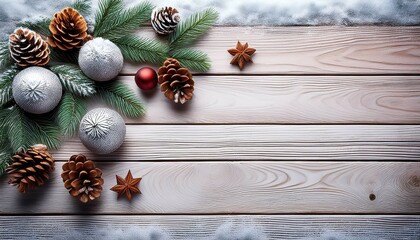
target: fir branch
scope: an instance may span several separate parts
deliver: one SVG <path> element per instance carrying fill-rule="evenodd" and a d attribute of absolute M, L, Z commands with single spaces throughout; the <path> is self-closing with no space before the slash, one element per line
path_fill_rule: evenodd
<path fill-rule="evenodd" d="M 77 49 L 76 51 L 76 49 L 68 51 L 63 51 L 57 48 L 51 48 L 50 46 L 50 63 L 69 63 L 78 64 L 78 56 L 79 50 Z"/>
<path fill-rule="evenodd" d="M 118 81 L 111 81 L 109 82 L 97 83 L 97 90 L 99 95 L 105 102 L 113 107 L 124 115 L 130 117 L 139 117 L 144 114 L 145 110 L 143 105 L 132 90 L 131 88 L 122 83 Z"/>
<path fill-rule="evenodd" d="M 175 49 L 189 47 L 211 27 L 216 21 L 218 17 L 218 13 L 213 9 L 210 8 L 198 13 L 192 15 L 183 21 L 179 24 L 174 32 L 169 36 L 171 47 L 171 49 Z"/>
<path fill-rule="evenodd" d="M 64 88 L 68 91 L 79 96 L 85 97 L 90 96 L 96 93 L 94 80 L 93 81 L 85 75 L 83 73 L 78 66 L 74 65 L 67 64 L 63 65 L 58 65 L 50 67 L 51 71 L 52 71 L 58 75 Z"/>
<path fill-rule="evenodd" d="M 13 61 L 10 54 L 9 46 L 8 42 L 0 42 L 0 69 L 6 68 L 12 65 L 13 63 Z"/>
<path fill-rule="evenodd" d="M 77 97 L 67 91 L 63 96 L 63 97 L 57 109 L 56 116 L 57 123 L 60 128 L 62 135 L 70 137 L 76 135 L 80 122 L 82 118 L 86 112 L 86 107 L 84 99 Z"/>
<path fill-rule="evenodd" d="M 150 16 L 153 9 L 153 5 L 150 2 L 146 1 L 126 10 L 122 10 L 109 15 L 106 21 L 99 27 L 95 29 L 95 36 L 105 38 L 111 40 L 118 39 L 124 37 L 127 33 L 132 31 L 140 26 L 144 22 L 151 18 Z"/>
<path fill-rule="evenodd" d="M 71 6 L 72 8 L 76 10 L 82 15 L 86 15 L 90 14 L 92 7 L 91 9 L 92 1 L 90 0 L 75 0 L 75 1 Z"/>
<path fill-rule="evenodd" d="M 109 24 L 111 18 L 119 13 L 123 8 L 123 1 L 121 0 L 100 0 L 98 4 L 98 8 L 97 12 L 95 16 L 95 20 L 94 37 L 98 37 L 101 33 L 103 30 L 103 24 L 104 26 L 107 21 Z"/>
<path fill-rule="evenodd" d="M 28 21 L 19 23 L 18 26 L 19 27 L 24 27 L 34 31 L 44 36 L 48 36 L 50 35 L 49 26 L 51 22 L 51 19 L 47 18 L 43 18 L 34 22 L 30 22 Z"/>
<path fill-rule="evenodd" d="M 14 152 L 5 150 L 0 152 L 0 177 L 3 174 L 6 169 L 10 164 L 12 161 L 12 157 L 13 153 Z"/>
<path fill-rule="evenodd" d="M 134 35 L 128 35 L 124 37 L 112 41 L 120 48 L 120 49 L 125 59 L 135 62 L 147 62 L 160 65 L 167 59 L 169 47 L 165 44 L 157 40 L 154 40 L 143 38 L 138 37 Z"/>
<path fill-rule="evenodd" d="M 0 77 L 0 107 L 2 107 L 13 99 L 12 89 L 12 85 L 14 77 L 16 76 L 19 71 L 19 70 L 15 68 L 13 68 L 6 70 Z"/>
<path fill-rule="evenodd" d="M 35 144 L 40 143 L 47 145 L 50 149 L 54 149 L 58 147 L 60 143 L 58 127 L 45 116 L 27 114 L 16 105 L 1 111 L 1 115 L 5 115 L 0 125 L 4 130 L 6 132 L 11 149 L 14 152 L 23 151 Z"/>
<path fill-rule="evenodd" d="M 182 67 L 184 67 L 194 71 L 200 71 L 204 72 L 209 70 L 211 66 L 209 56 L 208 58 L 207 54 L 201 51 L 195 49 L 185 48 L 184 49 L 180 49 L 176 51 L 175 51 L 171 54 L 173 58 L 177 59 L 181 63 Z"/>

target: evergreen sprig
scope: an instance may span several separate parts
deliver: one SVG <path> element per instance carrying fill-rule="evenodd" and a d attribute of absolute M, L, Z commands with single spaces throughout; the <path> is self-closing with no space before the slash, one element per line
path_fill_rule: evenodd
<path fill-rule="evenodd" d="M 218 12 L 211 8 L 205 10 L 201 12 L 196 13 L 190 16 L 179 24 L 176 29 L 169 37 L 170 42 L 170 46 L 172 50 L 182 48 L 189 47 L 207 31 L 216 21 L 218 17 Z"/>
<path fill-rule="evenodd" d="M 145 110 L 143 105 L 135 94 L 130 87 L 118 81 L 109 81 L 111 82 L 97 83 L 97 90 L 99 95 L 105 102 L 119 111 L 124 115 L 128 117 L 139 117 L 144 114 Z"/>
<path fill-rule="evenodd" d="M 49 120 L 50 116 L 44 115 L 43 116 L 30 114 L 26 113 L 17 106 L 15 105 L 9 108 L 1 110 L 0 114 L 3 119 L 0 124 L 0 128 L 6 133 L 12 152 L 24 151 L 31 146 L 38 143 L 42 143 L 46 145 L 51 149 L 54 149 L 58 147 L 60 143 L 60 139 L 59 137 L 60 133 L 58 127 L 54 123 Z"/>
<path fill-rule="evenodd" d="M 79 96 L 84 97 L 91 96 L 96 93 L 95 84 L 92 80 L 85 75 L 83 73 L 78 66 L 69 64 L 62 65 L 50 66 L 51 71 L 57 74 L 64 88 L 68 91 Z"/>
<path fill-rule="evenodd" d="M 91 9 L 92 1 L 90 0 L 77 0 L 70 6 L 74 9 L 77 10 L 80 14 L 85 15 L 86 15 L 90 14 L 92 7 Z"/>
<path fill-rule="evenodd" d="M 18 27 L 24 27 L 34 31 L 44 36 L 48 36 L 50 35 L 49 26 L 51 22 L 51 19 L 47 18 L 42 18 L 38 20 L 33 22 L 26 21 L 18 24 Z"/>
<path fill-rule="evenodd" d="M 19 71 L 19 70 L 15 68 L 13 68 L 6 70 L 0 77 L 0 107 L 2 107 L 13 99 L 12 89 L 12 85 L 14 77 L 16 76 Z"/>
<path fill-rule="evenodd" d="M 12 65 L 13 63 L 13 61 L 10 54 L 9 46 L 8 42 L 0 42 L 0 69 L 6 68 Z"/>
<path fill-rule="evenodd" d="M 159 41 L 143 38 L 138 37 L 130 34 L 122 38 L 117 39 L 113 41 L 120 49 L 125 59 L 136 62 L 148 62 L 159 65 L 167 59 L 168 55 L 169 47 L 165 44 Z"/>
<path fill-rule="evenodd" d="M 100 2 L 95 26 L 94 35 L 96 37 L 102 37 L 107 39 L 112 40 L 124 37 L 130 32 L 139 27 L 139 25 L 149 19 L 153 6 L 150 2 L 146 1 L 139 4 L 131 8 L 124 10 L 122 4 L 120 0 L 104 0 Z"/>
<path fill-rule="evenodd" d="M 199 71 L 204 72 L 209 70 L 211 66 L 209 56 L 208 58 L 207 54 L 201 51 L 195 49 L 185 48 L 184 49 L 180 49 L 172 52 L 172 57 L 176 59 L 181 63 L 182 67 L 184 67 L 194 71 Z"/>
<path fill-rule="evenodd" d="M 86 107 L 85 100 L 70 93 L 66 92 L 63 96 L 61 101 L 58 107 L 57 106 L 56 119 L 57 123 L 61 131 L 62 135 L 69 137 L 76 135 L 80 122 L 87 110 Z"/>

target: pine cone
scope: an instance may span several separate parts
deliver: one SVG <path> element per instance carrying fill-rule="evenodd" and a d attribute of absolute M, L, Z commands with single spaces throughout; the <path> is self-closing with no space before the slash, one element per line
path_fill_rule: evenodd
<path fill-rule="evenodd" d="M 77 197 L 81 202 L 86 203 L 90 201 L 100 197 L 103 188 L 102 187 L 104 181 L 102 178 L 102 171 L 96 167 L 92 160 L 88 160 L 84 155 L 78 154 L 80 155 L 74 155 L 70 158 L 68 162 L 62 166 L 63 171 L 61 175 L 63 179 L 64 185 L 69 191 L 69 192 L 73 197 Z"/>
<path fill-rule="evenodd" d="M 50 51 L 47 44 L 41 37 L 38 33 L 35 32 L 26 28 L 18 28 L 9 36 L 9 45 L 11 56 L 17 64 L 22 67 L 33 66 L 42 66 L 46 65 L 50 61 L 49 57 Z"/>
<path fill-rule="evenodd" d="M 84 43 L 92 38 L 87 32 L 87 24 L 83 16 L 78 13 L 79 12 L 72 8 L 66 8 L 61 11 L 55 14 L 54 17 L 49 26 L 49 29 L 52 34 L 53 35 L 47 38 L 48 44 L 53 47 L 56 47 L 64 51 L 71 50 L 77 48 L 81 48 Z"/>
<path fill-rule="evenodd" d="M 177 25 L 180 21 L 180 17 L 177 10 L 175 8 L 169 7 L 163 7 L 161 8 L 155 8 L 152 13 L 151 18 L 151 22 L 154 29 L 158 34 L 168 34 L 174 31 Z"/>
<path fill-rule="evenodd" d="M 158 73 L 158 82 L 160 85 L 160 89 L 164 94 L 167 98 L 177 103 L 184 103 L 192 99 L 194 88 L 194 80 L 192 79 L 192 75 L 187 68 L 182 68 L 178 60 L 170 58 L 165 61 L 163 66 L 159 68 Z"/>
<path fill-rule="evenodd" d="M 18 185 L 19 192 L 25 192 L 29 189 L 32 189 L 43 185 L 46 180 L 49 180 L 49 175 L 54 169 L 54 161 L 52 157 L 47 150 L 46 146 L 41 144 L 37 144 L 28 149 L 26 152 L 17 153 L 12 157 L 14 161 L 5 171 L 11 176 L 9 180 L 9 184 Z"/>

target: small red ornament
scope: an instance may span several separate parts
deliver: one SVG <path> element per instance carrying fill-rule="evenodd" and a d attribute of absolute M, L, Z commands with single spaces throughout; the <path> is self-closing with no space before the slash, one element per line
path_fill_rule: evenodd
<path fill-rule="evenodd" d="M 135 81 L 138 87 L 143 90 L 150 90 L 156 87 L 158 79 L 158 76 L 155 70 L 149 67 L 145 67 L 138 70 L 135 76 Z"/>

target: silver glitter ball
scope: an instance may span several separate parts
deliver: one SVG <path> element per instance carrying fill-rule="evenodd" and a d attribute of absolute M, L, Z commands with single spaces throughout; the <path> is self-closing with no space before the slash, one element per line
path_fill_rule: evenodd
<path fill-rule="evenodd" d="M 61 99 L 62 95 L 62 86 L 58 76 L 49 70 L 41 67 L 37 67 L 33 66 L 25 69 L 19 72 L 15 77 L 13 81 L 12 88 L 13 97 L 18 106 L 27 112 L 37 114 L 43 114 L 52 111 L 57 106 Z"/>
<path fill-rule="evenodd" d="M 126 128 L 124 120 L 116 111 L 106 108 L 97 108 L 88 112 L 82 119 L 80 124 L 79 133 L 79 137 L 82 143 L 90 150 L 98 154 L 107 154 L 113 152 L 119 148 L 124 141 L 125 136 L 126 132 Z"/>
<path fill-rule="evenodd" d="M 111 80 L 117 76 L 123 67 L 123 56 L 119 48 L 115 44 L 108 40 L 101 38 L 96 38 L 92 40 L 87 42 L 86 42 L 80 50 L 78 60 L 79 65 L 84 74 L 90 78 L 96 81 L 107 81 Z"/>

